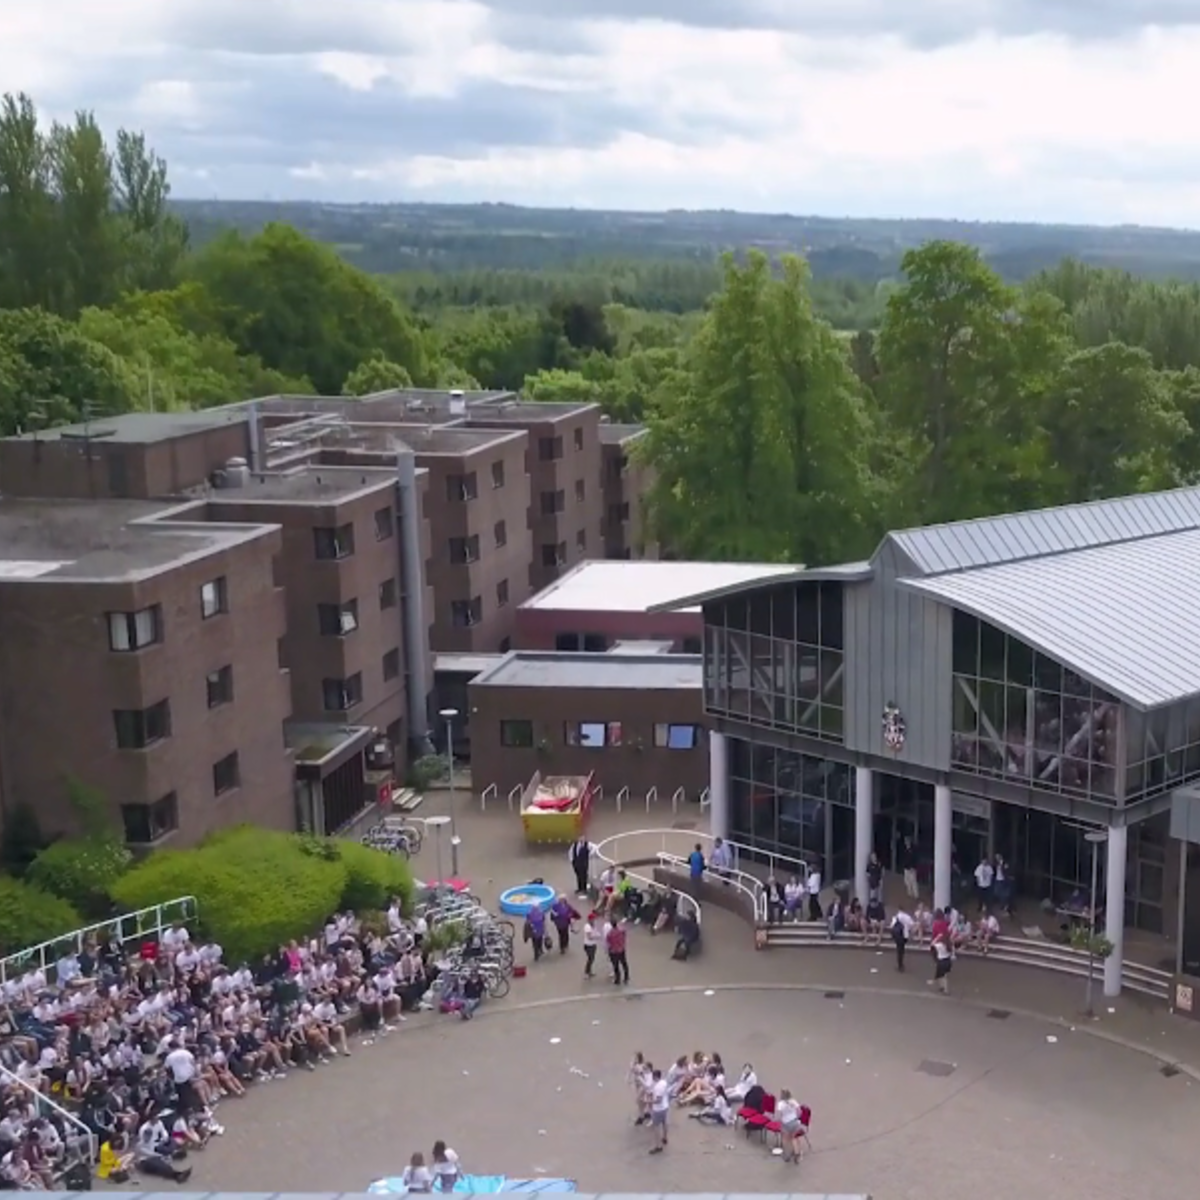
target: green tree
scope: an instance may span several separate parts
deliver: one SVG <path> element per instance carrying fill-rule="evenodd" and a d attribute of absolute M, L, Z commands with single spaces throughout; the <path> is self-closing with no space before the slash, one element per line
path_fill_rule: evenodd
<path fill-rule="evenodd" d="M 891 294 L 876 344 L 876 358 L 881 375 L 878 386 L 889 436 L 901 451 L 895 460 L 903 469 L 896 483 L 899 508 L 891 520 L 922 523 L 965 518 L 1029 506 L 1037 502 L 1041 467 L 1036 404 L 1029 399 L 1042 393 L 1068 348 L 1058 305 L 1043 295 L 1025 303 L 983 261 L 977 249 L 958 243 L 932 242 L 903 257 L 904 285 Z"/>
<path fill-rule="evenodd" d="M 742 267 L 729 256 L 724 261 L 724 284 L 680 368 L 665 374 L 650 411 L 648 433 L 639 451 L 656 468 L 656 482 L 649 501 L 651 519 L 659 539 L 688 558 L 826 563 L 862 553 L 873 534 L 870 512 L 871 486 L 864 456 L 874 434 L 862 391 L 835 333 L 813 313 L 803 261 L 786 258 L 780 278 L 773 278 L 766 255 L 755 252 Z"/>
<path fill-rule="evenodd" d="M 357 397 L 394 389 L 412 388 L 413 384 L 412 378 L 406 368 L 385 358 L 382 354 L 376 354 L 360 363 L 347 377 L 342 388 L 342 395 Z"/>
<path fill-rule="evenodd" d="M 1042 419 L 1049 446 L 1048 501 L 1066 503 L 1111 497 L 1174 486 L 1180 475 L 1176 451 L 1191 436 L 1191 429 L 1177 406 L 1167 379 L 1154 368 L 1150 352 L 1115 342 L 1074 352 L 1066 359 L 1046 398 Z"/>

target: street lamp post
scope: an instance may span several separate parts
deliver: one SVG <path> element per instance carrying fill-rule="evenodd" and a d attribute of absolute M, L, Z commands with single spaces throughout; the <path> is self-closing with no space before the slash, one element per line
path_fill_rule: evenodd
<path fill-rule="evenodd" d="M 453 741 L 453 723 L 460 713 L 457 709 L 451 707 L 440 710 L 439 714 L 446 726 L 446 748 L 449 790 L 449 806 L 451 838 L 452 874 L 455 878 L 459 877 L 458 851 L 460 843 L 456 828 L 456 813 L 457 801 L 454 778 Z"/>
<path fill-rule="evenodd" d="M 436 890 L 440 890 L 444 882 L 442 863 L 442 829 L 451 822 L 449 817 L 442 815 L 428 817 L 425 822 L 427 828 L 432 828 L 435 835 L 435 846 L 437 873 L 438 876 Z"/>
<path fill-rule="evenodd" d="M 1085 841 L 1091 845 L 1092 854 L 1091 865 L 1091 880 L 1088 921 L 1089 934 L 1088 945 L 1088 964 L 1085 1003 L 1085 1016 L 1090 1019 L 1094 1018 L 1093 1001 L 1096 926 L 1096 914 L 1098 883 L 1098 846 L 1108 840 L 1106 831 L 1093 830 L 1085 833 Z"/>

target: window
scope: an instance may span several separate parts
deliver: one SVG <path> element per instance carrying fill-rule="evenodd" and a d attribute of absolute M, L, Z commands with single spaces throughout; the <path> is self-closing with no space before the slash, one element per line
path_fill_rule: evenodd
<path fill-rule="evenodd" d="M 654 724 L 654 745 L 659 748 L 664 748 L 682 750 L 690 750 L 696 748 L 698 741 L 697 726 L 690 724 L 681 725 L 671 724 Z"/>
<path fill-rule="evenodd" d="M 541 515 L 551 515 L 562 512 L 565 506 L 565 496 L 562 490 L 555 491 L 545 491 L 541 493 Z"/>
<path fill-rule="evenodd" d="M 319 630 L 322 636 L 344 637 L 354 632 L 359 628 L 357 601 L 352 599 L 341 604 L 321 604 L 317 605 Z"/>
<path fill-rule="evenodd" d="M 534 744 L 533 725 L 530 720 L 501 720 L 500 725 L 500 741 L 502 746 L 509 748 L 532 748 Z"/>
<path fill-rule="evenodd" d="M 178 828 L 178 806 L 176 794 L 171 792 L 152 804 L 124 804 L 121 809 L 125 840 L 128 844 L 147 845 L 157 841 Z"/>
<path fill-rule="evenodd" d="M 505 483 L 505 467 L 502 459 L 492 463 L 491 468 L 492 485 L 493 489 L 500 489 L 504 487 Z"/>
<path fill-rule="evenodd" d="M 231 665 L 227 665 L 206 674 L 207 704 L 210 709 L 216 708 L 229 703 L 233 701 L 233 677 Z"/>
<path fill-rule="evenodd" d="M 285 670 L 289 669 L 289 664 L 287 650 L 287 641 L 285 637 L 281 637 L 277 639 L 277 665 L 280 670 Z"/>
<path fill-rule="evenodd" d="M 200 597 L 202 618 L 207 620 L 223 613 L 227 610 L 227 594 L 226 581 L 223 576 L 203 584 L 200 589 Z"/>
<path fill-rule="evenodd" d="M 541 548 L 541 559 L 543 567 L 553 567 L 565 565 L 566 559 L 566 545 L 564 541 L 556 544 L 543 544 Z"/>
<path fill-rule="evenodd" d="M 108 614 L 108 624 L 110 649 L 117 652 L 135 651 L 161 641 L 162 627 L 161 608 L 157 605 L 130 613 L 113 612 Z"/>
<path fill-rule="evenodd" d="M 143 749 L 169 737 L 171 733 L 170 702 L 165 699 L 144 710 L 114 710 L 117 746 L 121 749 Z"/>
<path fill-rule="evenodd" d="M 567 745 L 584 748 L 618 747 L 622 745 L 622 726 L 620 722 L 568 722 L 565 726 L 565 740 Z"/>
<path fill-rule="evenodd" d="M 343 712 L 355 707 L 362 702 L 362 680 L 361 673 L 357 672 L 345 679 L 325 679 L 322 684 L 323 706 L 326 711 L 335 712 Z"/>
<path fill-rule="evenodd" d="M 581 529 L 576 533 L 576 543 L 577 549 L 581 551 L 586 550 L 587 538 L 586 531 Z"/>
<path fill-rule="evenodd" d="M 453 474 L 446 477 L 447 497 L 451 502 L 470 501 L 477 498 L 477 475 L 473 472 L 468 474 Z"/>
<path fill-rule="evenodd" d="M 238 753 L 235 751 L 215 763 L 212 769 L 214 795 L 219 796 L 240 787 L 240 770 Z"/>
<path fill-rule="evenodd" d="M 610 526 L 619 525 L 629 519 L 629 502 L 608 504 L 608 521 Z"/>
<path fill-rule="evenodd" d="M 313 529 L 315 556 L 321 560 L 337 560 L 352 556 L 355 550 L 353 524 L 345 524 L 337 527 L 317 527 Z"/>
<path fill-rule="evenodd" d="M 494 540 L 496 548 L 501 548 L 505 546 L 507 541 L 506 524 L 504 521 L 497 521 L 494 527 Z"/>
<path fill-rule="evenodd" d="M 585 498 L 585 481 L 581 479 L 575 481 L 574 490 L 575 500 L 578 502 L 583 502 Z"/>
<path fill-rule="evenodd" d="M 581 451 L 584 447 L 584 431 L 582 427 L 577 427 L 574 431 L 573 436 L 574 446 L 577 451 Z"/>
<path fill-rule="evenodd" d="M 391 505 L 376 510 L 374 517 L 375 541 L 383 541 L 392 538 L 394 534 L 394 513 Z"/>
<path fill-rule="evenodd" d="M 541 461 L 553 461 L 561 458 L 563 454 L 563 442 L 561 437 L 541 437 L 539 441 L 539 457 Z"/>
<path fill-rule="evenodd" d="M 509 601 L 509 585 L 506 579 L 498 582 L 496 586 L 497 606 L 500 608 L 506 607 Z"/>
<path fill-rule="evenodd" d="M 383 581 L 379 586 L 379 604 L 381 611 L 395 607 L 397 603 L 397 580 L 393 577 Z"/>
<path fill-rule="evenodd" d="M 452 601 L 451 610 L 452 623 L 454 627 L 469 627 L 479 624 L 482 619 L 482 604 L 480 596 L 469 600 Z"/>
<path fill-rule="evenodd" d="M 449 539 L 449 557 L 452 564 L 459 565 L 473 563 L 479 561 L 479 535 L 471 535 L 467 537 L 458 537 Z"/>
<path fill-rule="evenodd" d="M 385 682 L 397 678 L 400 672 L 400 653 L 398 648 L 393 648 L 382 656 L 382 674 Z"/>

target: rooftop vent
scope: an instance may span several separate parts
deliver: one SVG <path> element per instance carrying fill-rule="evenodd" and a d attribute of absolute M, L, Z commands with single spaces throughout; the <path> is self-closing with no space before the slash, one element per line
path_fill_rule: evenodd
<path fill-rule="evenodd" d="M 241 457 L 235 457 L 228 460 L 222 469 L 217 472 L 214 481 L 216 486 L 222 488 L 240 488 L 246 486 L 250 480 L 250 470 L 246 459 Z"/>
<path fill-rule="evenodd" d="M 449 414 L 458 416 L 465 415 L 467 407 L 464 392 L 456 389 L 449 392 Z"/>

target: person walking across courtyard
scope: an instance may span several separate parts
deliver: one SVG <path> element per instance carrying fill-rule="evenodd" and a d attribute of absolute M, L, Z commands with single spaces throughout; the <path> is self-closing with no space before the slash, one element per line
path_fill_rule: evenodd
<path fill-rule="evenodd" d="M 818 922 L 823 919 L 823 911 L 820 899 L 822 880 L 821 871 L 817 866 L 809 870 L 805 883 L 805 890 L 807 894 L 808 912 L 809 921 Z"/>
<path fill-rule="evenodd" d="M 566 954 L 569 947 L 571 928 L 572 924 L 580 919 L 580 915 L 570 903 L 564 895 L 560 893 L 551 907 L 550 912 L 550 917 L 556 932 L 560 954 Z"/>
<path fill-rule="evenodd" d="M 905 957 L 907 945 L 912 933 L 915 924 L 914 917 L 901 909 L 893 917 L 890 929 L 896 952 L 897 971 L 905 972 Z"/>
<path fill-rule="evenodd" d="M 594 847 L 586 836 L 580 836 L 570 847 L 568 859 L 576 881 L 576 894 L 580 897 L 588 895 L 589 887 L 590 862 Z"/>
<path fill-rule="evenodd" d="M 605 932 L 605 943 L 612 971 L 612 982 L 616 985 L 623 983 L 628 984 L 630 979 L 627 957 L 627 931 L 625 921 L 619 918 L 607 925 Z"/>
<path fill-rule="evenodd" d="M 583 947 L 585 959 L 584 976 L 589 979 L 594 976 L 594 967 L 597 950 L 603 939 L 600 914 L 592 910 L 588 916 L 583 929 Z"/>
<path fill-rule="evenodd" d="M 705 857 L 701 843 L 696 843 L 688 858 L 689 878 L 692 896 L 699 898 L 703 877 L 706 867 Z"/>
<path fill-rule="evenodd" d="M 650 1149 L 651 1154 L 661 1153 L 668 1144 L 668 1121 L 670 1106 L 669 1087 L 660 1070 L 655 1068 L 652 1073 L 652 1080 L 650 1088 L 650 1121 L 655 1137 L 655 1145 Z"/>

